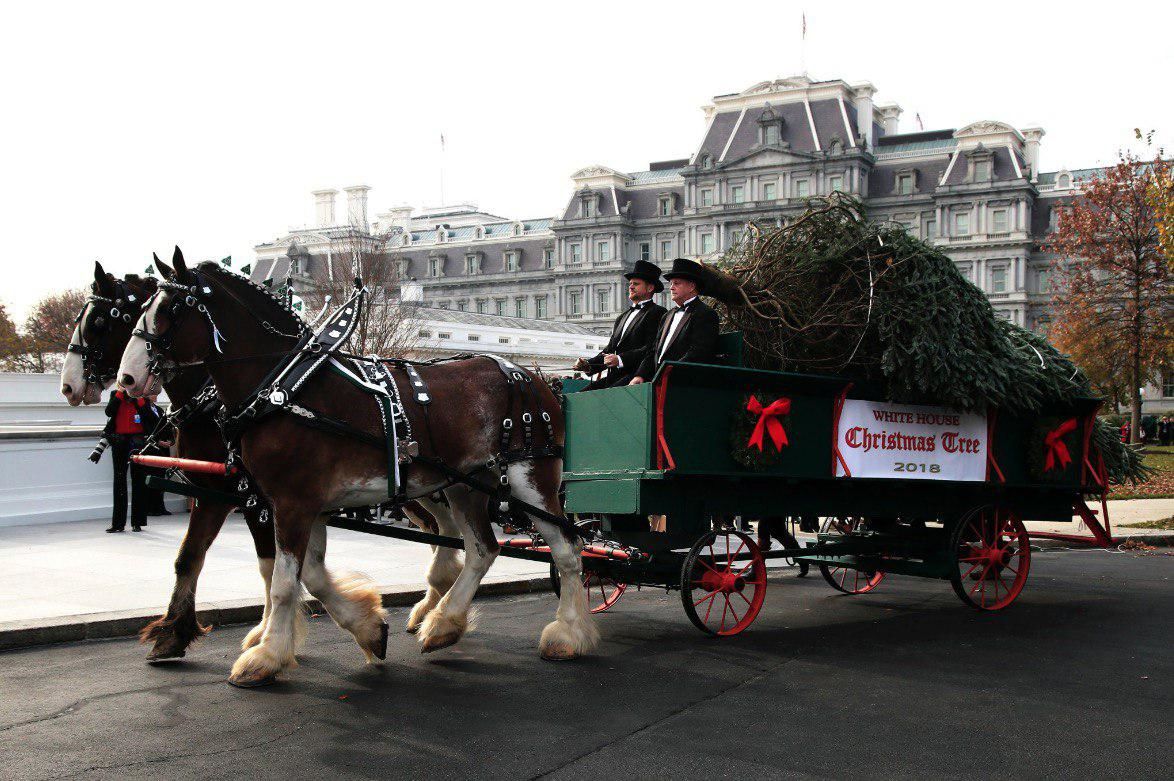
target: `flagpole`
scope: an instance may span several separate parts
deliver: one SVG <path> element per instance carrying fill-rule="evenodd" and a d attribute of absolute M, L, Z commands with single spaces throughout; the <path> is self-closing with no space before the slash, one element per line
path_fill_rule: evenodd
<path fill-rule="evenodd" d="M 445 138 L 443 132 L 440 135 L 440 146 L 441 150 L 440 161 L 440 204 L 442 207 L 445 203 L 444 178 L 445 148 Z"/>
<path fill-rule="evenodd" d="M 800 70 L 802 75 L 807 76 L 806 61 L 806 36 L 807 28 L 805 10 L 801 14 L 801 66 Z"/>

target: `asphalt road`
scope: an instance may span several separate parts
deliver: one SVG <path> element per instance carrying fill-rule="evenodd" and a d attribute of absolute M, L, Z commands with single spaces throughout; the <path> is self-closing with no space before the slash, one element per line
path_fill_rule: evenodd
<path fill-rule="evenodd" d="M 180 663 L 151 667 L 131 641 L 97 642 L 0 653 L 0 777 L 6 779 L 425 778 L 445 781 L 468 778 L 867 778 L 1167 778 L 1174 761 L 1170 740 L 1174 702 L 1174 556 L 1089 552 L 1037 553 L 1030 582 L 1018 604 L 1000 614 L 980 614 L 960 604 L 947 583 L 892 577 L 871 595 L 839 597 L 818 576 L 773 578 L 763 613 L 751 630 L 736 639 L 706 639 L 688 623 L 676 594 L 628 594 L 600 621 L 605 641 L 596 656 L 571 663 L 543 663 L 535 651 L 538 633 L 556 607 L 548 595 L 531 595 L 482 601 L 480 626 L 457 647 L 422 657 L 410 636 L 393 633 L 385 668 L 365 667 L 355 645 L 326 618 L 315 619 L 299 667 L 282 683 L 264 690 L 240 691 L 224 682 L 245 627 L 218 629 Z"/>

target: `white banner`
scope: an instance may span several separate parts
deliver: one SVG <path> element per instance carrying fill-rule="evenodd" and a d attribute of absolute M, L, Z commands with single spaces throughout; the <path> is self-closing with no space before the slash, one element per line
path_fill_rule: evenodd
<path fill-rule="evenodd" d="M 837 431 L 837 448 L 845 463 L 835 458 L 835 475 L 852 477 L 970 481 L 985 481 L 987 462 L 987 422 L 984 414 L 963 413 L 939 407 L 906 405 L 848 399 L 844 404 Z"/>

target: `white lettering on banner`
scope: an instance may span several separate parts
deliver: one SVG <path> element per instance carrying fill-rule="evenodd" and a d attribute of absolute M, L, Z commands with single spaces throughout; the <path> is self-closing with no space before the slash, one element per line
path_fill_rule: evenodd
<path fill-rule="evenodd" d="M 845 464 L 835 461 L 835 475 L 852 477 L 970 481 L 985 481 L 987 462 L 987 423 L 985 414 L 962 413 L 944 408 L 855 400 L 846 400 L 840 417 L 836 444 Z"/>

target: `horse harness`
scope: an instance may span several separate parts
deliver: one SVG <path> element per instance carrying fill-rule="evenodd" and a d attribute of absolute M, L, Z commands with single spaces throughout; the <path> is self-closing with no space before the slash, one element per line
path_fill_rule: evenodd
<path fill-rule="evenodd" d="M 460 483 L 497 498 L 496 513 L 505 515 L 516 505 L 574 535 L 578 531 L 570 521 L 510 497 L 507 465 L 532 459 L 562 456 L 562 447 L 555 444 L 552 418 L 541 406 L 532 375 L 507 359 L 493 354 L 464 354 L 421 363 L 370 356 L 362 358 L 343 353 L 340 346 L 353 334 L 366 298 L 366 288 L 359 287 L 315 332 L 303 328 L 287 358 L 277 364 L 239 406 L 231 410 L 222 407 L 216 416 L 228 449 L 228 465 L 240 468 L 239 445 L 244 432 L 264 418 L 282 411 L 301 424 L 387 450 L 388 496 L 396 506 L 406 503 L 404 469 L 416 461 L 443 473 L 451 484 Z M 499 453 L 471 473 L 461 472 L 438 458 L 421 454 L 398 386 L 391 373 L 393 365 L 405 371 L 414 403 L 421 407 L 426 422 L 434 398 L 416 366 L 483 357 L 493 360 L 505 379 L 510 396 L 499 440 Z M 307 381 L 325 366 L 376 399 L 381 416 L 385 436 L 381 437 L 305 406 L 294 399 Z M 197 273 L 195 285 L 164 283 L 164 287 L 184 293 L 176 297 L 171 307 L 172 329 L 162 335 L 134 332 L 155 346 L 151 359 L 162 361 L 171 344 L 170 335 L 186 309 L 196 309 L 207 318 L 216 350 L 224 340 L 203 301 L 213 291 Z M 480 471 L 500 469 L 497 486 L 489 486 L 474 477 Z M 544 445 L 534 445 L 535 418 L 542 422 L 546 436 Z M 521 412 L 517 423 L 512 414 L 516 405 Z M 267 330 L 283 333 L 264 320 Z M 520 428 L 521 443 L 513 442 Z"/>

